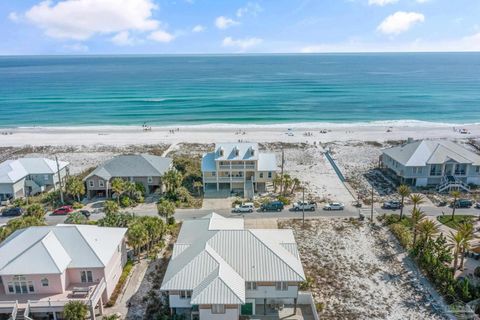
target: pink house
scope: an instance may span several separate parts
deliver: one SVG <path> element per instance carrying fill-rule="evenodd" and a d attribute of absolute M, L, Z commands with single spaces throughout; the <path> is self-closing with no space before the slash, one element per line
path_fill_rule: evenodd
<path fill-rule="evenodd" d="M 0 245 L 0 313 L 11 314 L 13 319 L 20 315 L 28 319 L 35 319 L 35 317 L 53 316 L 54 319 L 61 319 L 64 304 L 72 300 L 81 300 L 90 307 L 91 319 L 95 319 L 95 307 L 99 309 L 100 315 L 103 311 L 103 305 L 110 297 L 113 292 L 127 260 L 126 254 L 125 235 L 127 228 L 110 228 L 87 225 L 56 225 L 58 226 L 32 227 L 16 231 Z"/>

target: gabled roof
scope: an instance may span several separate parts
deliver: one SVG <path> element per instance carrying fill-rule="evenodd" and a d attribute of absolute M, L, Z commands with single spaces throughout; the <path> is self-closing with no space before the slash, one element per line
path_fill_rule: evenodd
<path fill-rule="evenodd" d="M 259 282 L 263 281 L 268 282 L 287 281 L 296 282 L 304 281 L 305 277 L 292 230 L 264 230 L 260 229 L 250 230 L 244 228 L 243 219 L 228 219 L 213 213 L 203 218 L 184 222 L 176 244 L 162 284 L 161 290 L 192 290 L 192 304 L 245 304 L 245 282 L 250 281 Z"/>
<path fill-rule="evenodd" d="M 276 171 L 277 169 L 276 157 L 274 153 L 261 153 L 259 154 L 258 165 L 258 171 Z"/>
<path fill-rule="evenodd" d="M 167 172 L 171 166 L 172 160 L 171 158 L 162 157 L 145 154 L 138 155 L 123 155 L 117 156 L 107 161 L 99 166 L 84 179 L 87 179 L 92 176 L 97 176 L 105 180 L 108 180 L 115 177 L 156 177 L 161 176 Z"/>
<path fill-rule="evenodd" d="M 61 273 L 68 268 L 92 268 L 105 267 L 117 249 L 126 232 L 126 228 L 110 228 L 85 225 L 58 225 L 56 226 L 34 227 L 18 230 L 8 237 L 0 246 L 0 275 L 23 274 L 56 274 Z"/>
<path fill-rule="evenodd" d="M 215 148 L 215 152 L 214 152 L 216 160 L 258 160 L 258 151 L 259 151 L 257 143 L 219 143 L 221 144 L 216 144 Z M 223 155 L 222 155 L 220 151 L 223 151 Z M 236 155 L 238 150 L 238 156 Z"/>
<path fill-rule="evenodd" d="M 451 141 L 439 140 L 422 140 L 383 150 L 383 153 L 387 155 L 404 166 L 425 166 L 431 164 L 442 164 L 451 161 L 464 164 L 480 165 L 480 156 L 469 150 Z"/>
<path fill-rule="evenodd" d="M 30 174 L 53 174 L 57 173 L 57 166 L 56 161 L 45 158 L 22 158 L 15 160 L 6 160 L 0 164 L 0 183 L 14 183 L 22 179 Z M 59 161 L 59 167 L 61 171 L 64 168 L 70 164 L 64 161 Z"/>

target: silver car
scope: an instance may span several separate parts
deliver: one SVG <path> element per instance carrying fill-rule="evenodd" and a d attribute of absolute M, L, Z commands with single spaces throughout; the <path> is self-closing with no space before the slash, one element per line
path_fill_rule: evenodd
<path fill-rule="evenodd" d="M 342 203 L 337 202 L 333 202 L 331 203 L 327 203 L 329 204 L 325 205 L 323 209 L 326 210 L 330 211 L 333 210 L 344 210 L 344 204 Z"/>

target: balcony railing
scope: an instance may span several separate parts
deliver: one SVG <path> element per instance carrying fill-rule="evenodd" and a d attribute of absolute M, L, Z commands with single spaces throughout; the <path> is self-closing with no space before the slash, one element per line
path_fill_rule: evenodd
<path fill-rule="evenodd" d="M 219 168 L 221 170 L 255 170 L 255 165 L 220 165 Z"/>

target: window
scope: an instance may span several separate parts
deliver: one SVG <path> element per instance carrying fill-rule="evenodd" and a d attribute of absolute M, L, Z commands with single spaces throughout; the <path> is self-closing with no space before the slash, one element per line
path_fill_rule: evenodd
<path fill-rule="evenodd" d="M 288 283 L 286 282 L 277 282 L 276 285 L 276 290 L 279 291 L 287 291 L 288 289 Z"/>
<path fill-rule="evenodd" d="M 257 290 L 257 286 L 256 282 L 246 282 L 246 290 Z"/>
<path fill-rule="evenodd" d="M 480 166 L 476 166 L 475 169 L 475 171 L 477 174 L 480 173 Z"/>
<path fill-rule="evenodd" d="M 260 178 L 263 178 L 264 177 L 263 172 L 260 172 L 259 175 Z"/>
<path fill-rule="evenodd" d="M 225 307 L 224 305 L 214 304 L 212 306 L 212 314 L 224 314 L 225 312 Z"/>
<path fill-rule="evenodd" d="M 104 181 L 103 180 L 99 180 L 99 187 L 104 187 Z"/>
<path fill-rule="evenodd" d="M 441 165 L 437 164 L 435 165 L 431 165 L 430 171 L 430 175 L 433 176 L 441 176 L 442 174 L 442 169 Z"/>
<path fill-rule="evenodd" d="M 29 281 L 28 284 L 28 291 L 29 293 L 33 293 L 35 291 L 34 289 L 33 282 Z"/>
<path fill-rule="evenodd" d="M 212 172 L 212 176 L 215 177 L 216 176 L 216 172 Z"/>
<path fill-rule="evenodd" d="M 466 166 L 467 168 L 466 164 L 457 164 L 455 168 L 455 175 L 465 175 L 466 173 Z"/>
<path fill-rule="evenodd" d="M 93 280 L 92 271 L 81 271 L 81 282 L 84 283 L 89 283 L 93 282 Z"/>
<path fill-rule="evenodd" d="M 47 278 L 43 278 L 41 281 L 42 288 L 43 287 L 48 287 L 49 285 L 49 280 Z"/>
<path fill-rule="evenodd" d="M 422 167 L 413 167 L 413 174 L 422 174 L 423 170 Z"/>
<path fill-rule="evenodd" d="M 49 175 L 44 175 L 44 180 L 47 181 L 49 180 Z"/>
<path fill-rule="evenodd" d="M 94 181 L 93 180 L 89 180 L 89 185 L 90 187 L 94 187 Z"/>
<path fill-rule="evenodd" d="M 272 178 L 272 172 L 268 172 L 268 178 Z"/>
<path fill-rule="evenodd" d="M 15 292 L 14 288 L 13 283 L 9 282 L 11 283 L 8 283 L 8 291 L 9 293 L 13 293 Z"/>
<path fill-rule="evenodd" d="M 153 177 L 148 177 L 147 180 L 148 183 L 151 184 L 153 183 Z"/>
<path fill-rule="evenodd" d="M 183 299 L 190 299 L 191 297 L 191 291 L 186 290 L 182 290 L 181 292 L 180 290 L 180 298 Z"/>

